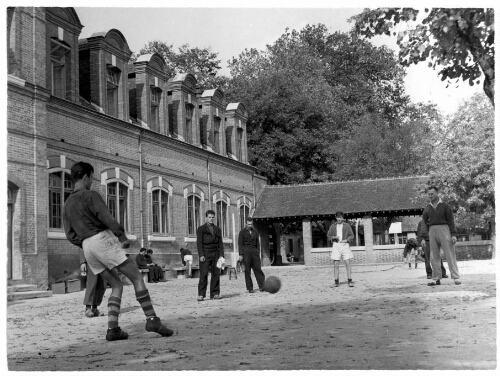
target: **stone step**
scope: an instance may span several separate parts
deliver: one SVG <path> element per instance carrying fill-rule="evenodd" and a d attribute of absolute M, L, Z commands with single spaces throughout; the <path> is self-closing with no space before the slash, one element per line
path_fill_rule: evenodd
<path fill-rule="evenodd" d="M 20 284 L 18 285 L 8 286 L 7 288 L 7 292 L 9 293 L 18 292 L 37 291 L 37 287 L 36 285 Z"/>
<path fill-rule="evenodd" d="M 50 291 L 30 291 L 18 292 L 8 293 L 7 296 L 7 301 L 15 301 L 29 299 L 48 297 L 51 297 L 53 294 L 53 292 L 49 290 Z"/>

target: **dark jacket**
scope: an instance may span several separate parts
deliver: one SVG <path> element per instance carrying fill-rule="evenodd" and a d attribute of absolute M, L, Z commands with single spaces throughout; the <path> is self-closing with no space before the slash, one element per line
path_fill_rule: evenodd
<path fill-rule="evenodd" d="M 107 229 L 111 230 L 121 243 L 127 240 L 124 229 L 115 219 L 109 211 L 104 201 L 99 193 L 95 191 L 83 189 L 80 189 L 71 193 L 64 205 L 63 219 L 66 236 L 71 243 L 81 248 L 84 240 Z"/>
<path fill-rule="evenodd" d="M 221 230 L 217 225 L 213 225 L 214 235 L 212 235 L 207 223 L 197 228 L 197 248 L 199 256 L 200 257 L 206 256 L 213 253 L 218 253 L 217 257 L 224 257 L 223 240 Z"/>
<path fill-rule="evenodd" d="M 136 262 L 139 269 L 147 269 L 148 267 L 147 265 L 148 263 L 146 255 L 144 255 L 138 254 L 136 257 Z"/>
<path fill-rule="evenodd" d="M 259 250 L 259 237 L 256 229 L 254 228 L 252 231 L 253 236 L 251 235 L 249 230 L 246 227 L 240 231 L 238 239 L 238 243 L 239 255 L 244 255 L 244 251 L 248 251 Z"/>
<path fill-rule="evenodd" d="M 351 227 L 347 222 L 343 222 L 342 225 L 342 240 L 347 240 L 349 244 L 351 243 L 354 238 L 354 234 Z M 327 237 L 330 242 L 331 245 L 333 241 L 332 239 L 337 236 L 337 222 L 332 222 L 332 223 L 327 234 Z"/>

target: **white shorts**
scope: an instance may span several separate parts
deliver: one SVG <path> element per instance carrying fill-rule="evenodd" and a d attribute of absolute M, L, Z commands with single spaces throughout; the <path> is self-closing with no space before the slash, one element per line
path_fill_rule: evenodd
<path fill-rule="evenodd" d="M 105 230 L 83 241 L 83 250 L 88 265 L 94 274 L 98 274 L 107 269 L 111 269 L 124 263 L 127 259 L 126 253 L 117 237 L 113 234 L 111 230 Z"/>
<path fill-rule="evenodd" d="M 333 243 L 331 257 L 332 260 L 336 261 L 340 261 L 341 257 L 345 260 L 348 260 L 353 258 L 353 254 L 350 248 L 350 247 L 349 243 Z"/>
<path fill-rule="evenodd" d="M 193 260 L 193 256 L 191 255 L 184 255 L 184 261 L 190 264 L 192 264 Z"/>

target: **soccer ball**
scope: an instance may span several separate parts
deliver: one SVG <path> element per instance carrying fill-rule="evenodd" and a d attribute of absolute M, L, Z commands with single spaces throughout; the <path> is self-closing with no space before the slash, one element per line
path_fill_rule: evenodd
<path fill-rule="evenodd" d="M 264 285 L 264 290 L 269 293 L 273 294 L 279 291 L 281 287 L 281 282 L 279 278 L 274 276 L 270 276 L 265 280 Z"/>

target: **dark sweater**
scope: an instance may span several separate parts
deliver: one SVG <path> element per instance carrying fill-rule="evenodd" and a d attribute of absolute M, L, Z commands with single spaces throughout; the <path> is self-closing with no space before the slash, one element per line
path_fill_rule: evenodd
<path fill-rule="evenodd" d="M 239 255 L 243 256 L 245 250 L 250 251 L 259 250 L 259 239 L 257 231 L 254 229 L 252 229 L 252 235 L 246 227 L 240 231 L 238 239 L 238 243 Z"/>
<path fill-rule="evenodd" d="M 453 213 L 450 205 L 444 202 L 439 202 L 435 209 L 430 203 L 424 210 L 422 216 L 422 235 L 424 238 L 428 237 L 428 230 L 430 226 L 437 225 L 448 225 L 452 236 L 457 236 L 457 231 L 455 226 Z"/>

